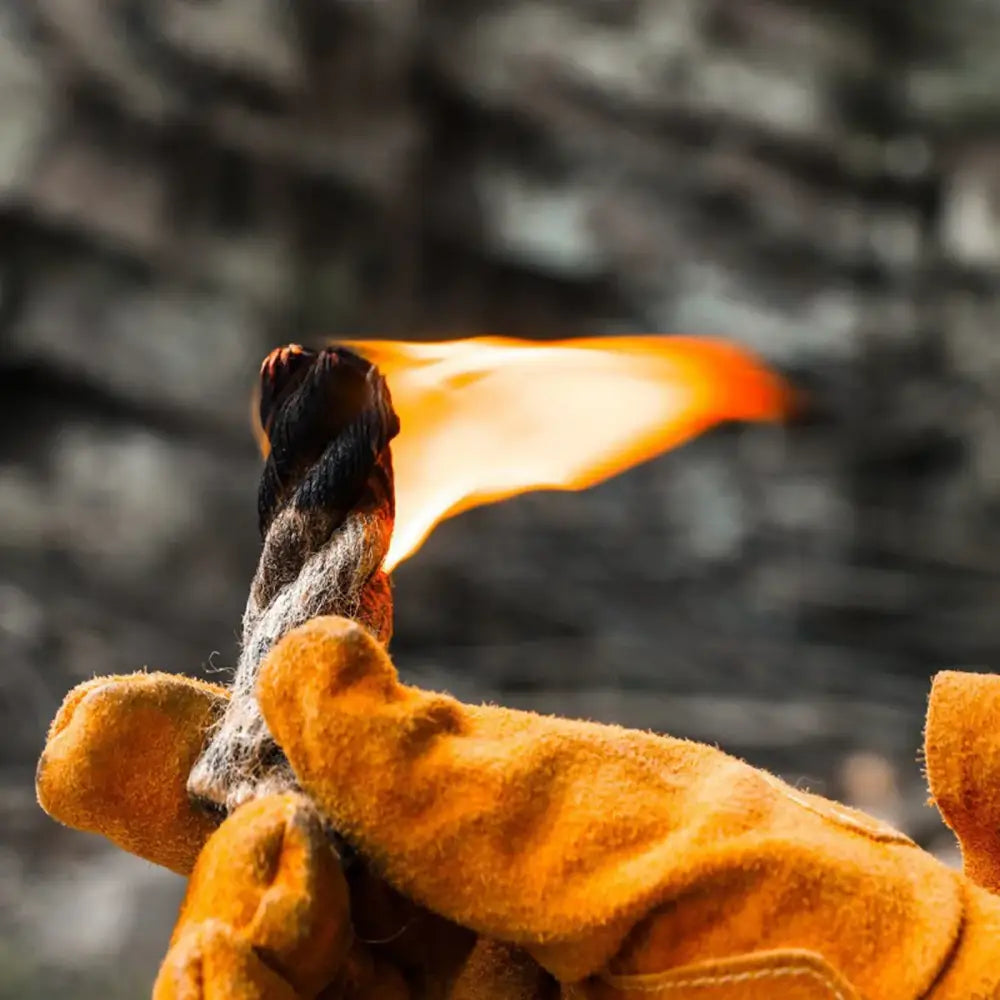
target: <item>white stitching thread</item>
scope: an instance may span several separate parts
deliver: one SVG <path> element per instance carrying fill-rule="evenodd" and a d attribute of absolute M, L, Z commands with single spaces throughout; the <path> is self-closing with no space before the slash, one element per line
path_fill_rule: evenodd
<path fill-rule="evenodd" d="M 728 985 L 770 978 L 794 976 L 803 976 L 817 980 L 830 991 L 833 1000 L 850 1000 L 847 994 L 842 991 L 837 984 L 819 970 L 807 967 L 787 967 L 779 969 L 766 969 L 749 972 L 724 974 L 716 976 L 708 975 L 682 980 L 654 982 L 636 981 L 628 982 L 629 977 L 607 977 L 605 981 L 612 987 L 643 992 L 674 990 L 682 988 L 700 988 L 706 986 Z"/>
<path fill-rule="evenodd" d="M 882 821 L 855 810 L 848 809 L 840 804 L 792 787 L 768 772 L 762 772 L 764 779 L 778 791 L 791 801 L 815 815 L 882 843 L 916 846 L 911 838 Z"/>

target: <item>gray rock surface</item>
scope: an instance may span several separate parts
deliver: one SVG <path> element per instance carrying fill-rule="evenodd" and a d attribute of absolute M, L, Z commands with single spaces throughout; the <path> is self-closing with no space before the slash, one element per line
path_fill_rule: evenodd
<path fill-rule="evenodd" d="M 916 756 L 929 677 L 941 667 L 989 668 L 1000 640 L 1000 344 L 995 331 L 1000 284 L 1000 2 L 972 0 L 917 4 L 699 0 L 340 0 L 98 3 L 94 0 L 1 0 L 0 11 L 0 944 L 0 995 L 49 996 L 73 982 L 73 996 L 142 996 L 168 932 L 178 885 L 49 822 L 33 806 L 31 776 L 46 726 L 66 689 L 90 675 L 150 666 L 202 674 L 232 665 L 239 616 L 256 557 L 254 495 L 257 464 L 247 427 L 249 393 L 260 358 L 277 342 L 349 335 L 433 337 L 494 331 L 526 336 L 655 331 L 721 334 L 750 345 L 812 393 L 813 419 L 793 428 L 727 428 L 587 493 L 532 495 L 449 522 L 397 576 L 396 658 L 406 677 L 462 695 L 654 728 L 711 740 L 813 787 L 882 810 L 945 855 L 952 847 L 926 808 Z"/>

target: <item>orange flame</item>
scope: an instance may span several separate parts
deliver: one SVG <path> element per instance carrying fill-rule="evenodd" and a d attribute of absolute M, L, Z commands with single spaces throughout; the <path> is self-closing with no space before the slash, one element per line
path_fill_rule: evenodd
<path fill-rule="evenodd" d="M 417 551 L 439 523 L 466 510 L 534 490 L 584 490 L 686 441 L 721 421 L 775 421 L 790 413 L 793 395 L 787 384 L 740 348 L 721 340 L 637 335 L 544 342 L 488 337 L 432 343 L 361 341 L 340 342 L 377 365 L 387 380 L 402 429 L 392 446 L 396 497 L 395 529 L 384 568 L 389 572 Z M 258 440 L 266 455 L 268 442 L 255 420 Z"/>
<path fill-rule="evenodd" d="M 790 387 L 744 351 L 723 341 L 682 337 L 641 336 L 593 338 L 544 343 L 492 337 L 433 343 L 355 341 L 344 344 L 377 365 L 387 380 L 402 429 L 393 446 L 397 520 L 385 568 L 389 572 L 419 549 L 437 524 L 468 509 L 536 489 L 582 490 L 685 442 L 720 421 L 776 421 L 790 412 Z"/>

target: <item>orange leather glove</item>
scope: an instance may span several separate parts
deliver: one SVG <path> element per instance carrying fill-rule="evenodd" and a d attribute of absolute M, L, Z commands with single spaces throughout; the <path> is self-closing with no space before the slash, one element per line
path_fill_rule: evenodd
<path fill-rule="evenodd" d="M 257 691 L 266 721 L 293 766 L 305 795 L 276 796 L 242 807 L 221 825 L 202 850 L 207 822 L 187 806 L 183 783 L 223 692 L 160 674 L 98 681 L 71 695 L 56 721 L 39 769 L 39 798 L 51 813 L 69 824 L 104 833 L 128 849 L 183 871 L 201 850 L 156 996 L 183 998 L 334 998 L 610 998 L 850 1000 L 966 1000 L 1000 996 L 1000 899 L 975 884 L 997 842 L 968 842 L 969 876 L 949 870 L 896 832 L 861 814 L 799 791 L 710 747 L 646 733 L 489 707 L 474 707 L 401 685 L 384 650 L 359 627 L 341 619 L 317 619 L 281 640 L 263 667 Z M 934 690 L 950 697 L 931 705 L 927 757 L 933 790 L 960 837 L 970 830 L 954 817 L 978 815 L 993 791 L 974 780 L 992 726 L 973 745 L 933 735 L 964 730 L 961 676 L 949 674 Z M 357 848 L 365 862 L 342 877 L 315 810 Z M 976 721 L 997 720 L 1000 690 L 993 686 L 993 716 L 982 710 Z M 956 747 L 973 750 L 945 763 L 931 759 Z"/>

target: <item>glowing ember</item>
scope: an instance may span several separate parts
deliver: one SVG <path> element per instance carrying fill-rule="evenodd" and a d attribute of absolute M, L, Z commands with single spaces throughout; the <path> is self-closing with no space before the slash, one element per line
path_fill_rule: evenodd
<path fill-rule="evenodd" d="M 718 422 L 729 420 L 778 420 L 789 411 L 791 394 L 786 384 L 744 351 L 723 341 L 678 337 L 643 336 L 535 342 L 492 337 L 433 343 L 358 341 L 341 342 L 377 365 L 387 380 L 402 429 L 393 446 L 396 498 L 395 530 L 386 563 L 388 571 L 417 551 L 438 523 L 467 509 L 537 489 L 578 490 L 587 488 L 686 441 Z"/>

